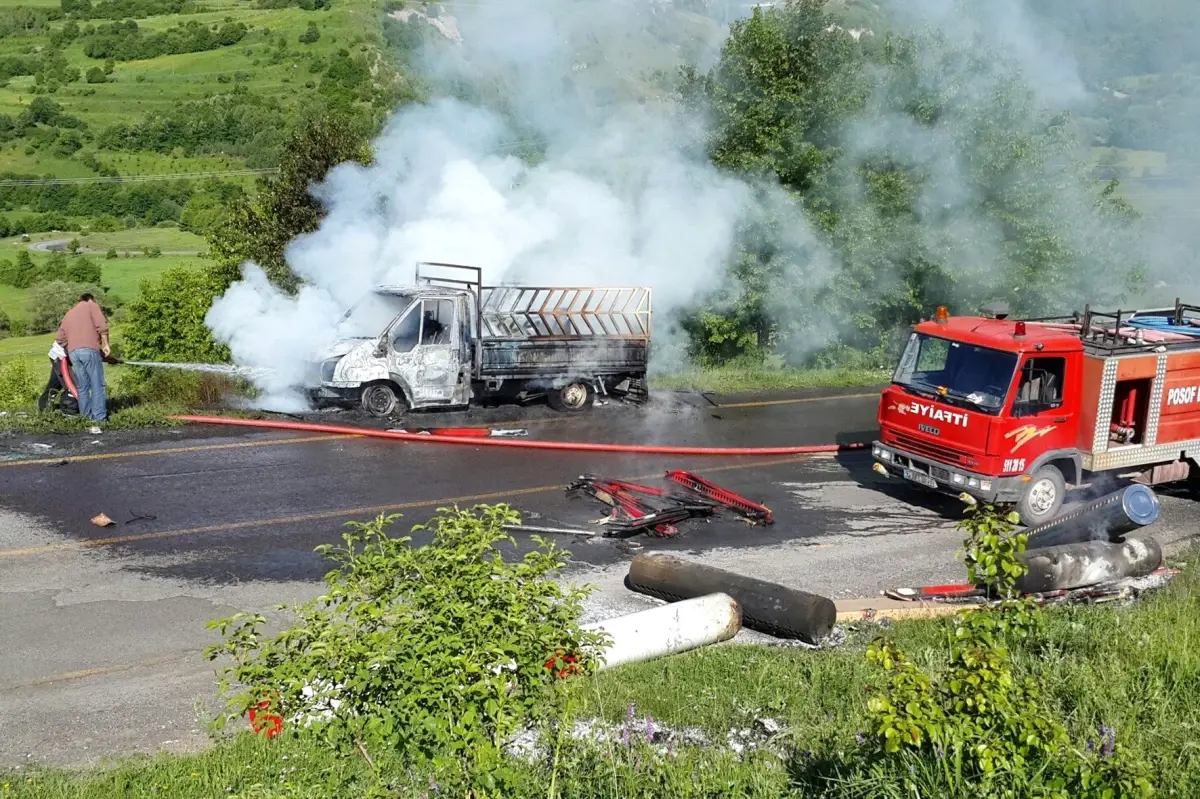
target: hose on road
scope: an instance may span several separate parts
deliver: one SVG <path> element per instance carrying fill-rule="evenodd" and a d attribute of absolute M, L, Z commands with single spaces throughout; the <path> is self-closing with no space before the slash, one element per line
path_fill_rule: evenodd
<path fill-rule="evenodd" d="M 582 442 L 569 442 L 431 435 L 404 433 L 342 425 L 190 415 L 175 415 L 167 418 L 186 423 L 237 426 L 331 434 L 341 434 L 411 442 L 457 444 L 524 449 L 657 455 L 702 456 L 771 456 L 834 453 L 865 448 L 867 444 L 841 444 L 806 446 L 768 447 L 711 447 L 640 445 Z"/>

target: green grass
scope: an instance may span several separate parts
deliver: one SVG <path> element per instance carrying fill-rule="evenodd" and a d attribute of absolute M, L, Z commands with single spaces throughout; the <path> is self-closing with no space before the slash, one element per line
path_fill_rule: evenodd
<path fill-rule="evenodd" d="M 854 368 L 823 370 L 739 366 L 705 368 L 654 376 L 650 378 L 651 388 L 672 389 L 684 389 L 716 393 L 732 393 L 768 390 L 869 386 L 876 386 L 887 382 L 892 371 Z"/>
<path fill-rule="evenodd" d="M 867 730 L 866 704 L 870 689 L 882 685 L 881 675 L 864 660 L 865 644 L 882 630 L 864 623 L 841 648 L 821 652 L 754 646 L 721 646 L 622 668 L 573 683 L 572 716 L 581 719 L 601 718 L 620 726 L 630 706 L 639 720 L 630 731 L 635 740 L 644 734 L 646 715 L 672 728 L 700 728 L 715 744 L 697 752 L 680 750 L 675 758 L 642 763 L 646 750 L 633 757 L 620 742 L 596 745 L 584 753 L 574 751 L 556 777 L 564 797 L 802 796 L 793 780 L 812 779 L 809 769 L 826 757 L 840 759 L 856 749 L 855 732 Z M 1064 720 L 1078 748 L 1097 738 L 1102 723 L 1116 728 L 1118 746 L 1134 750 L 1149 762 L 1161 797 L 1200 796 L 1200 646 L 1200 565 L 1192 564 L 1168 589 L 1126 608 L 1111 605 L 1047 610 L 1038 648 L 1015 644 L 1012 654 L 1018 675 L 1035 678 L 1047 698 L 1048 710 Z M 312 740 L 285 737 L 270 743 L 242 733 L 193 756 L 132 757 L 111 767 L 75 773 L 31 767 L 0 775 L 4 796 L 94 799 L 170 796 L 179 799 L 220 796 L 257 797 L 364 795 L 370 778 L 363 759 L 334 757 Z M 737 761 L 723 746 L 728 730 L 750 726 L 756 717 L 779 721 L 795 753 L 782 769 L 766 756 Z M 897 623 L 890 633 L 917 664 L 926 669 L 946 661 L 951 627 L 946 619 Z M 513 796 L 548 796 L 549 775 L 544 763 L 518 765 L 524 784 Z M 418 769 L 414 775 L 377 753 L 381 771 L 394 785 L 429 791 L 428 777 Z"/>
<path fill-rule="evenodd" d="M 307 71 L 309 55 L 330 55 L 343 46 L 357 52 L 362 37 L 379 37 L 378 6 L 369 0 L 337 0 L 330 10 L 308 12 L 295 8 L 264 10 L 253 8 L 250 2 L 218 2 L 205 4 L 215 10 L 199 14 L 168 15 L 138 20 L 139 27 L 152 31 L 191 21 L 209 24 L 230 18 L 253 28 L 238 45 L 199 53 L 168 55 L 149 60 L 116 63 L 109 82 L 92 85 L 82 80 L 63 86 L 51 97 L 68 113 L 83 119 L 94 133 L 113 123 L 134 123 L 149 113 L 167 113 L 182 101 L 200 100 L 230 91 L 236 84 L 264 96 L 277 97 L 301 114 L 316 90 L 304 84 L 318 80 Z M 100 160 L 124 174 L 172 173 L 222 170 L 246 165 L 240 157 L 186 157 L 181 154 L 99 152 Z M 0 146 L 0 162 L 6 171 L 83 178 L 93 173 L 73 158 L 60 158 L 45 152 L 28 152 L 25 140 Z M 22 75 L 0 88 L 0 113 L 19 114 L 33 98 L 34 77 Z M 46 47 L 49 35 L 8 37 L 0 41 L 0 56 L 19 55 L 33 47 Z M 105 62 L 86 57 L 79 39 L 62 50 L 68 62 L 84 72 Z M 269 63 L 268 51 L 281 34 L 286 40 L 289 57 L 276 64 Z M 316 23 L 322 37 L 311 45 L 300 44 L 297 40 L 310 21 Z M 32 4 L 26 0 L 0 0 L 0 8 Z M 54 22 L 50 29 L 60 28 L 63 22 Z M 242 73 L 243 80 L 234 81 L 235 73 Z"/>
<path fill-rule="evenodd" d="M 88 256 L 101 266 L 101 282 L 111 293 L 127 303 L 140 295 L 140 281 L 157 279 L 167 270 L 175 267 L 200 268 L 210 262 L 197 256 L 163 256 L 152 258 L 141 256 L 107 259 L 100 255 L 93 254 Z M 29 290 L 0 285 L 0 307 L 13 319 L 26 320 L 29 316 L 28 300 Z M 36 252 L 31 254 L 35 262 L 44 261 L 50 255 Z"/>

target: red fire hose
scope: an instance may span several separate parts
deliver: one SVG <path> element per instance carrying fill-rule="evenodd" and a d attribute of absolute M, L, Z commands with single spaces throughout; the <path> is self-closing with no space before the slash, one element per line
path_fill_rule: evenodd
<path fill-rule="evenodd" d="M 239 426 L 333 434 L 341 434 L 413 442 L 467 444 L 473 446 L 501 447 L 546 450 L 692 456 L 772 456 L 829 453 L 865 448 L 866 444 L 854 444 L 775 447 L 718 447 L 656 446 L 578 442 L 567 442 L 412 434 L 348 426 L 285 421 L 243 419 L 222 417 L 179 415 L 168 418 L 178 421 L 200 424 Z"/>

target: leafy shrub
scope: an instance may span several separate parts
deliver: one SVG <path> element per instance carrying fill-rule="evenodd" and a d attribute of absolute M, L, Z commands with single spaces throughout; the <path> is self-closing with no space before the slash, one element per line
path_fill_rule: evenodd
<path fill-rule="evenodd" d="M 0 407 L 8 409 L 26 407 L 34 403 L 45 384 L 46 375 L 36 375 L 25 359 L 18 358 L 0 365 Z"/>
<path fill-rule="evenodd" d="M 93 219 L 92 226 L 93 230 L 97 232 L 116 232 L 122 229 L 122 223 L 117 217 L 109 213 L 103 213 Z"/>
<path fill-rule="evenodd" d="M 109 260 L 118 258 L 118 253 L 115 247 L 111 247 L 106 251 L 105 258 Z"/>
<path fill-rule="evenodd" d="M 32 335 L 56 331 L 64 314 L 79 301 L 81 294 L 88 292 L 93 294 L 97 302 L 103 307 L 106 300 L 103 290 L 99 286 L 55 280 L 44 283 L 39 283 L 30 290 L 28 301 L 30 313 L 26 332 Z"/>
<path fill-rule="evenodd" d="M 391 538 L 386 533 L 396 516 L 380 516 L 368 523 L 349 523 L 342 548 L 318 547 L 338 565 L 326 575 L 325 595 L 298 608 L 296 623 L 269 640 L 260 631 L 264 616 L 244 613 L 210 623 L 226 640 L 208 650 L 209 657 L 231 656 L 219 686 L 229 711 L 215 726 L 244 717 L 249 707 L 263 701 L 289 721 L 285 726 L 300 735 L 313 734 L 342 753 L 362 756 L 374 769 L 372 754 L 397 754 L 408 762 L 466 775 L 492 785 L 503 780 L 502 748 L 520 728 L 549 716 L 561 695 L 551 666 L 564 667 L 556 653 L 580 653 L 580 669 L 592 668 L 588 648 L 604 641 L 599 634 L 581 631 L 577 623 L 585 590 L 561 587 L 552 577 L 565 565 L 565 556 L 543 540 L 519 562 L 505 562 L 497 544 L 510 541 L 502 526 L 520 519 L 506 504 L 469 509 L 441 509 L 429 525 L 417 525 L 412 532 L 432 530 L 432 543 L 414 548 L 409 537 Z"/>
<path fill-rule="evenodd" d="M 141 281 L 140 296 L 128 305 L 130 319 L 121 331 L 130 360 L 193 362 L 220 362 L 228 359 L 228 351 L 214 342 L 203 320 L 213 301 L 224 289 L 207 272 L 181 268 L 173 268 L 165 272 L 158 281 Z"/>
<path fill-rule="evenodd" d="M 88 69 L 85 75 L 87 84 L 101 84 L 107 82 L 108 78 L 107 74 L 102 68 L 94 66 Z"/>
<path fill-rule="evenodd" d="M 304 32 L 301 33 L 299 37 L 299 42 L 303 44 L 310 44 L 314 43 L 320 39 L 320 33 L 315 23 L 309 22 Z"/>
<path fill-rule="evenodd" d="M 876 727 L 869 740 L 867 770 L 871 777 L 855 774 L 854 781 L 898 784 L 900 793 L 915 796 L 974 796 L 986 799 L 1019 799 L 1025 797 L 1054 797 L 1058 799 L 1130 799 L 1154 795 L 1148 768 L 1130 752 L 1116 747 L 1115 732 L 1105 726 L 1099 750 L 1082 752 L 1072 744 L 1063 723 L 1052 714 L 1037 682 L 1014 673 L 1006 642 L 1029 635 L 1039 627 L 1040 609 L 1030 600 L 1014 599 L 1014 585 L 1027 569 L 1017 556 L 1024 549 L 1025 534 L 1012 535 L 1013 515 L 1002 517 L 991 507 L 971 503 L 960 527 L 966 534 L 964 545 L 969 573 L 1005 599 L 999 605 L 961 614 L 954 623 L 949 663 L 930 674 L 917 667 L 890 639 L 873 642 L 866 656 L 889 676 L 885 689 L 872 695 L 867 706 Z"/>
<path fill-rule="evenodd" d="M 12 322 L 7 313 L 2 309 L 0 309 L 0 338 L 6 337 L 11 334 Z"/>

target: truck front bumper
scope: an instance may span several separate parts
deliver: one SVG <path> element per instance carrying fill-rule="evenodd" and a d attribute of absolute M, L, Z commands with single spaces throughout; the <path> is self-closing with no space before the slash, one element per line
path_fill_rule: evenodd
<path fill-rule="evenodd" d="M 915 485 L 945 494 L 956 495 L 964 492 L 986 503 L 1014 503 L 1020 498 L 1025 482 L 1021 476 L 999 477 L 972 472 L 938 463 L 875 440 L 872 444 L 872 458 L 892 476 L 900 477 Z"/>

